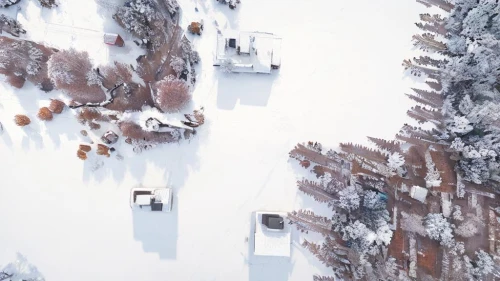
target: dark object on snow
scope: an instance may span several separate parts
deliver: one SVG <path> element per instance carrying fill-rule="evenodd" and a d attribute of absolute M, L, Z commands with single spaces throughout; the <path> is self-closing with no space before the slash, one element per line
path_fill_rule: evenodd
<path fill-rule="evenodd" d="M 81 130 L 80 132 L 83 136 L 87 136 L 88 134 L 86 130 Z"/>
<path fill-rule="evenodd" d="M 195 6 L 195 11 L 198 12 L 198 8 L 196 7 Z"/>
<path fill-rule="evenodd" d="M 232 38 L 231 37 L 228 41 L 228 46 L 234 48 L 236 48 L 236 39 Z"/>
<path fill-rule="evenodd" d="M 117 151 L 116 150 L 116 149 L 112 147 L 108 150 L 111 152 Z"/>
<path fill-rule="evenodd" d="M 117 134 L 112 131 L 107 131 L 101 138 L 101 140 L 105 143 L 109 145 L 112 144 L 116 143 L 119 137 Z"/>
<path fill-rule="evenodd" d="M 3 132 L 3 126 L 1 122 L 0 123 L 0 136 Z"/>
<path fill-rule="evenodd" d="M 120 35 L 118 34 L 105 33 L 104 36 L 104 43 L 108 45 L 112 45 L 122 47 L 124 46 L 124 41 Z"/>
<path fill-rule="evenodd" d="M 273 229 L 280 230 L 284 229 L 284 220 L 281 216 L 272 214 L 263 214 L 262 217 L 262 221 L 261 223 L 265 225 L 270 229 Z"/>
<path fill-rule="evenodd" d="M 151 211 L 162 211 L 163 207 L 163 203 L 159 203 L 154 201 L 154 198 L 152 198 L 151 201 Z"/>
<path fill-rule="evenodd" d="M 194 128 L 199 127 L 200 125 L 199 123 L 191 121 L 181 121 L 184 125 Z"/>

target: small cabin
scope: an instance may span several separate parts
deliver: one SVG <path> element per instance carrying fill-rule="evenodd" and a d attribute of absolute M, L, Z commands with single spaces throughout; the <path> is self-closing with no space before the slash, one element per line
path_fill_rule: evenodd
<path fill-rule="evenodd" d="M 118 34 L 109 33 L 105 33 L 104 36 L 104 43 L 108 45 L 110 45 L 122 47 L 124 46 L 124 41 L 122 37 Z"/>

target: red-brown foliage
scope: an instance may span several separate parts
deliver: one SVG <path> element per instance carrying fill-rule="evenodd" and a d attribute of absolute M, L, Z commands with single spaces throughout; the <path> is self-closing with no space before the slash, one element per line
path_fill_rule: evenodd
<path fill-rule="evenodd" d="M 114 62 L 114 65 L 110 66 L 109 65 L 100 67 L 100 72 L 104 77 L 103 82 L 103 86 L 109 89 L 113 88 L 117 84 L 124 83 L 128 83 L 127 84 L 132 82 L 132 73 L 130 67 L 124 63 Z"/>
<path fill-rule="evenodd" d="M 73 49 L 62 50 L 52 55 L 48 63 L 48 73 L 57 88 L 66 92 L 71 98 L 80 103 L 96 102 L 100 102 L 104 101 L 106 97 L 104 92 L 101 87 L 100 79 L 97 74 L 92 68 L 92 64 L 87 52 L 80 52 Z"/>
<path fill-rule="evenodd" d="M 98 144 L 97 153 L 99 155 L 104 155 L 108 157 L 110 157 L 109 151 L 109 147 L 106 147 L 108 146 L 102 144 Z"/>
<path fill-rule="evenodd" d="M 174 78 L 172 75 L 155 84 L 156 90 L 155 103 L 162 111 L 171 113 L 172 112 L 178 112 L 186 106 L 189 102 L 191 98 L 188 87 L 185 81 L 180 79 Z"/>
<path fill-rule="evenodd" d="M 21 89 L 24 85 L 26 80 L 21 76 L 17 76 L 13 75 L 12 76 L 8 76 L 7 81 L 11 86 L 16 88 Z"/>
<path fill-rule="evenodd" d="M 37 117 L 41 120 L 45 121 L 49 121 L 53 119 L 53 115 L 51 111 L 50 111 L 48 107 L 41 107 L 37 115 Z"/>
<path fill-rule="evenodd" d="M 29 117 L 25 115 L 15 115 L 15 116 L 14 120 L 17 126 L 24 126 L 29 125 L 31 121 Z"/>
<path fill-rule="evenodd" d="M 65 106 L 65 103 L 59 100 L 55 99 L 51 99 L 51 102 L 48 108 L 52 113 L 59 114 L 62 112 Z"/>
<path fill-rule="evenodd" d="M 101 112 L 97 109 L 88 107 L 84 107 L 86 108 L 82 108 L 78 114 L 78 120 L 83 124 L 96 120 L 101 120 L 102 116 Z"/>
<path fill-rule="evenodd" d="M 77 152 L 77 157 L 82 160 L 86 160 L 87 159 L 87 155 L 86 155 L 85 151 L 79 150 Z"/>
<path fill-rule="evenodd" d="M 79 150 L 86 152 L 87 152 L 91 151 L 91 147 L 89 145 L 81 144 L 79 146 Z"/>
<path fill-rule="evenodd" d="M 178 140 L 174 137 L 173 137 L 171 133 L 167 132 L 153 132 L 145 131 L 138 125 L 132 122 L 123 122 L 119 124 L 120 129 L 125 137 L 130 138 L 133 142 L 156 143 L 165 143 L 174 142 Z"/>

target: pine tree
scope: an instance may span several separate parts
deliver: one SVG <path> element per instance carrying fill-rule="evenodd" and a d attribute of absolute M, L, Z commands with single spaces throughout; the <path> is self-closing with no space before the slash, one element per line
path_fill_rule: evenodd
<path fill-rule="evenodd" d="M 370 149 L 366 147 L 359 145 L 354 145 L 351 143 L 342 143 L 341 142 L 340 147 L 344 152 L 356 155 L 357 156 L 373 161 L 382 163 L 386 161 L 386 156 L 385 156 L 377 150 Z"/>
<path fill-rule="evenodd" d="M 433 51 L 442 52 L 446 50 L 447 49 L 445 44 L 441 42 L 436 40 L 434 35 L 430 33 L 425 33 L 421 35 L 420 34 L 414 35 L 412 37 L 414 41 L 414 46 L 420 48 L 421 50 L 428 51 Z"/>
<path fill-rule="evenodd" d="M 426 7 L 430 7 L 435 6 L 440 8 L 447 12 L 450 12 L 454 7 L 455 6 L 451 3 L 447 1 L 443 0 L 416 0 L 417 2 L 422 4 L 426 6 Z"/>
<path fill-rule="evenodd" d="M 325 203 L 329 203 L 338 198 L 338 196 L 335 196 L 335 192 L 333 188 L 329 187 L 324 184 L 310 181 L 305 179 L 297 182 L 298 189 L 306 194 L 313 197 L 316 201 Z"/>

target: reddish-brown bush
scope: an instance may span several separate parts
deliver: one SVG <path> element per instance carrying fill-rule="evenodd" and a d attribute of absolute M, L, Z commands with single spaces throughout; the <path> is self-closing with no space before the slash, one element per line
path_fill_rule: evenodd
<path fill-rule="evenodd" d="M 48 107 L 41 107 L 37 115 L 37 117 L 41 120 L 45 121 L 49 121 L 53 119 L 53 115 L 51 111 L 50 111 Z"/>
<path fill-rule="evenodd" d="M 51 99 L 51 102 L 49 106 L 49 109 L 52 113 L 59 114 L 62 112 L 65 106 L 65 103 L 59 100 L 55 99 Z"/>
<path fill-rule="evenodd" d="M 181 79 L 178 79 L 172 76 L 169 76 L 164 79 L 156 83 L 156 88 L 155 103 L 162 111 L 171 113 L 174 112 L 178 112 L 182 109 L 190 102 L 191 96 L 189 92 L 189 88 L 185 81 Z"/>
<path fill-rule="evenodd" d="M 25 115 L 15 115 L 15 116 L 14 120 L 17 126 L 24 126 L 29 125 L 31 121 L 29 117 Z"/>
<path fill-rule="evenodd" d="M 300 160 L 300 165 L 305 168 L 308 168 L 310 165 L 311 164 L 309 160 L 302 160 L 301 162 Z"/>
<path fill-rule="evenodd" d="M 17 76 L 13 75 L 12 76 L 8 76 L 7 81 L 11 86 L 19 89 L 23 87 L 25 83 L 26 79 L 21 76 Z"/>
<path fill-rule="evenodd" d="M 107 87 L 113 87 L 113 85 L 123 83 L 132 83 L 132 73 L 130 67 L 124 63 L 114 62 L 114 66 L 107 66 L 101 67 L 101 73 L 104 77 L 104 81 L 109 85 L 104 85 Z"/>
<path fill-rule="evenodd" d="M 98 109 L 86 107 L 80 110 L 78 114 L 78 119 L 82 124 L 96 120 L 101 120 L 102 116 L 102 114 Z"/>
<path fill-rule="evenodd" d="M 91 151 L 91 147 L 89 145 L 81 144 L 79 146 L 79 150 L 86 152 L 87 152 Z"/>
<path fill-rule="evenodd" d="M 85 151 L 79 150 L 77 152 L 77 157 L 82 160 L 86 160 L 87 159 L 87 155 L 86 155 Z"/>
<path fill-rule="evenodd" d="M 97 153 L 99 155 L 104 155 L 108 157 L 110 157 L 109 151 L 109 147 L 106 147 L 108 146 L 102 144 L 98 144 Z"/>
<path fill-rule="evenodd" d="M 66 92 L 71 98 L 80 103 L 97 102 L 101 102 L 105 100 L 106 96 L 101 86 L 100 78 L 96 71 L 92 68 L 92 64 L 87 52 L 80 52 L 73 49 L 62 50 L 52 55 L 48 62 L 48 72 L 50 77 L 57 88 Z"/>
<path fill-rule="evenodd" d="M 121 130 L 123 135 L 128 138 L 131 139 L 131 143 L 137 142 L 152 143 L 165 143 L 174 142 L 179 140 L 173 136 L 168 132 L 154 132 L 144 131 L 139 125 L 132 122 L 121 122 L 119 125 L 120 130 Z"/>

